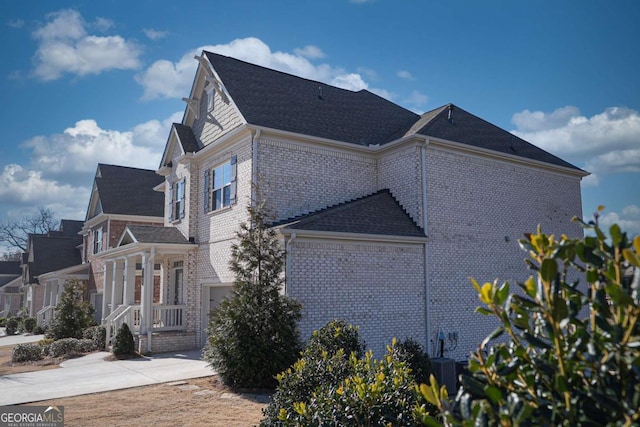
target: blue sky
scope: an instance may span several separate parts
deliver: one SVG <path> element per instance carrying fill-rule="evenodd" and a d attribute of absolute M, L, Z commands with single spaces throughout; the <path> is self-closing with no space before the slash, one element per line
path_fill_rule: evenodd
<path fill-rule="evenodd" d="M 593 173 L 582 184 L 584 214 L 589 217 L 601 203 L 607 207 L 602 219 L 606 224 L 615 221 L 632 233 L 640 233 L 640 61 L 637 45 L 640 40 L 640 1 L 448 1 L 335 0 L 241 1 L 60 1 L 6 2 L 0 10 L 0 37 L 4 53 L 0 66 L 0 95 L 5 106 L 0 117 L 3 133 L 0 149 L 0 220 L 22 217 L 37 206 L 50 207 L 60 218 L 84 219 L 93 177 L 98 162 L 157 169 L 171 122 L 180 121 L 196 66 L 193 55 L 205 49 L 354 90 L 367 89 L 419 113 L 453 103 Z"/>

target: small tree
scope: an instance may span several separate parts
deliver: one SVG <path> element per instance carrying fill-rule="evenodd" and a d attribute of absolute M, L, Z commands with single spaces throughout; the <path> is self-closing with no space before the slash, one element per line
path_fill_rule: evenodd
<path fill-rule="evenodd" d="M 135 343 L 133 335 L 130 330 L 130 329 L 126 323 L 123 323 L 118 329 L 116 334 L 115 339 L 112 350 L 115 355 L 121 355 L 130 354 L 134 352 L 135 348 Z"/>
<path fill-rule="evenodd" d="M 52 230 L 55 230 L 58 221 L 55 217 L 54 212 L 47 208 L 40 206 L 36 211 L 17 220 L 0 221 L 0 243 L 4 243 L 11 248 L 11 252 L 19 254 L 28 251 L 28 247 L 29 234 L 45 234 Z M 14 259 L 19 260 L 20 258 Z"/>
<path fill-rule="evenodd" d="M 283 276 L 284 252 L 274 230 L 266 224 L 271 215 L 264 201 L 258 201 L 255 206 L 247 206 L 250 223 L 242 223 L 236 235 L 239 242 L 232 244 L 230 268 L 236 276 L 231 296 L 223 300 L 218 308 L 213 312 L 208 329 L 208 344 L 203 356 L 218 373 L 225 384 L 241 387 L 272 387 L 276 384 L 275 376 L 293 363 L 296 359 L 300 348 L 299 335 L 296 323 L 300 317 L 301 305 L 280 293 L 284 285 Z"/>
<path fill-rule="evenodd" d="M 593 235 L 581 239 L 557 238 L 541 233 L 526 235 L 519 245 L 531 255 L 528 264 L 535 274 L 519 286 L 522 292 L 510 295 L 508 283 L 473 283 L 484 306 L 477 309 L 479 313 L 496 317 L 501 325 L 484 340 L 469 362 L 470 376 L 462 376 L 462 387 L 453 403 L 447 399 L 446 393 L 431 377 L 431 385 L 421 385 L 421 392 L 428 401 L 439 406 L 444 424 L 450 426 L 500 425 L 504 426 L 533 425 L 601 426 L 608 425 L 631 426 L 640 424 L 640 336 L 638 328 L 640 311 L 640 235 L 631 242 L 615 223 L 609 230 L 610 238 L 606 237 L 595 218 L 595 222 L 581 223 Z M 589 286 L 583 289 L 569 279 L 571 270 L 577 270 L 586 280 Z M 623 276 L 627 265 L 635 268 L 634 280 L 625 280 Z M 423 421 L 429 425 L 438 425 L 437 420 L 423 413 Z M 503 334 L 508 335 L 508 342 L 496 344 L 493 340 Z"/>
<path fill-rule="evenodd" d="M 82 282 L 75 280 L 70 280 L 65 283 L 64 288 L 59 301 L 55 309 L 55 313 L 47 331 L 46 336 L 56 340 L 64 338 L 74 338 L 81 339 L 83 334 L 83 330 L 93 324 L 94 309 L 85 298 L 86 287 Z"/>

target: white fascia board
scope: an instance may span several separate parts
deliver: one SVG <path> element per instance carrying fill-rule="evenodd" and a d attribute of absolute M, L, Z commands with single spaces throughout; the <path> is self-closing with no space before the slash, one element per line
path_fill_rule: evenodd
<path fill-rule="evenodd" d="M 82 229 L 83 233 L 88 231 L 92 227 L 100 223 L 110 220 L 130 222 L 145 222 L 164 223 L 164 217 L 150 216 L 142 216 L 119 214 L 108 214 L 102 213 L 98 215 L 85 222 Z"/>
<path fill-rule="evenodd" d="M 189 161 L 184 160 L 184 164 L 188 164 L 192 160 L 196 162 L 207 158 L 212 154 L 225 149 L 243 140 L 243 138 L 251 138 L 252 135 L 250 129 L 247 125 L 240 125 L 222 136 L 213 142 L 207 145 L 197 152 L 195 153 L 190 153 Z"/>
<path fill-rule="evenodd" d="M 79 277 L 88 275 L 89 264 L 85 263 L 69 267 L 55 271 L 46 273 L 36 276 L 39 281 L 57 278 L 61 276 L 75 276 Z M 83 273 L 80 271 L 86 269 L 87 271 Z"/>
<path fill-rule="evenodd" d="M 192 250 L 197 248 L 198 244 L 154 243 L 131 243 L 126 245 L 113 248 L 95 255 L 99 259 L 103 260 L 120 258 L 135 255 L 142 255 L 150 252 L 153 247 L 156 255 L 166 255 L 185 254 Z"/>
<path fill-rule="evenodd" d="M 310 230 L 302 230 L 284 227 L 276 230 L 284 236 L 289 236 L 294 233 L 296 240 L 313 239 L 313 240 L 338 241 L 351 241 L 390 244 L 400 244 L 423 245 L 428 241 L 427 237 L 400 236 L 392 235 L 368 234 L 326 231 Z"/>

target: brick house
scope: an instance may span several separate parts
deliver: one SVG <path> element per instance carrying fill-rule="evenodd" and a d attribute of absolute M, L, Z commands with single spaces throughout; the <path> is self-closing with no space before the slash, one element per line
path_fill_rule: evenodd
<path fill-rule="evenodd" d="M 246 205 L 252 200 L 255 183 L 277 214 L 274 222 L 286 250 L 286 293 L 304 304 L 300 327 L 303 338 L 334 317 L 358 325 L 369 348 L 379 355 L 392 338 L 414 338 L 436 356 L 441 344 L 446 357 L 463 360 L 496 325 L 473 312 L 478 303 L 468 278 L 472 276 L 479 280 L 522 280 L 526 274 L 517 239 L 540 224 L 546 232 L 580 236 L 582 232 L 570 219 L 582 215 L 580 181 L 588 173 L 450 103 L 420 116 L 365 90 L 353 92 L 204 51 L 197 59 L 199 63 L 182 121 L 172 126 L 157 174 L 163 178 L 154 188 L 164 193 L 164 227 L 127 226 L 115 245 L 96 256 L 105 266 L 104 295 L 110 295 L 115 303 L 104 318 L 112 327 L 126 321 L 135 326 L 140 350 L 157 352 L 204 346 L 208 314 L 230 290 L 234 278 L 228 267 L 231 243 L 239 224 L 247 218 Z M 142 292 L 140 305 L 131 299 L 134 263 L 142 266 Z M 151 271 L 159 264 L 160 280 L 152 280 Z"/>

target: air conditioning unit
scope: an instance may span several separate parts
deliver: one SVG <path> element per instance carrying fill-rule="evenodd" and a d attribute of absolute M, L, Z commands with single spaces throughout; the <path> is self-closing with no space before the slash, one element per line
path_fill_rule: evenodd
<path fill-rule="evenodd" d="M 440 385 L 445 385 L 450 396 L 451 395 L 455 395 L 457 390 L 456 385 L 457 380 L 456 375 L 456 364 L 454 360 L 449 358 L 432 358 L 432 363 L 433 373 Z"/>

